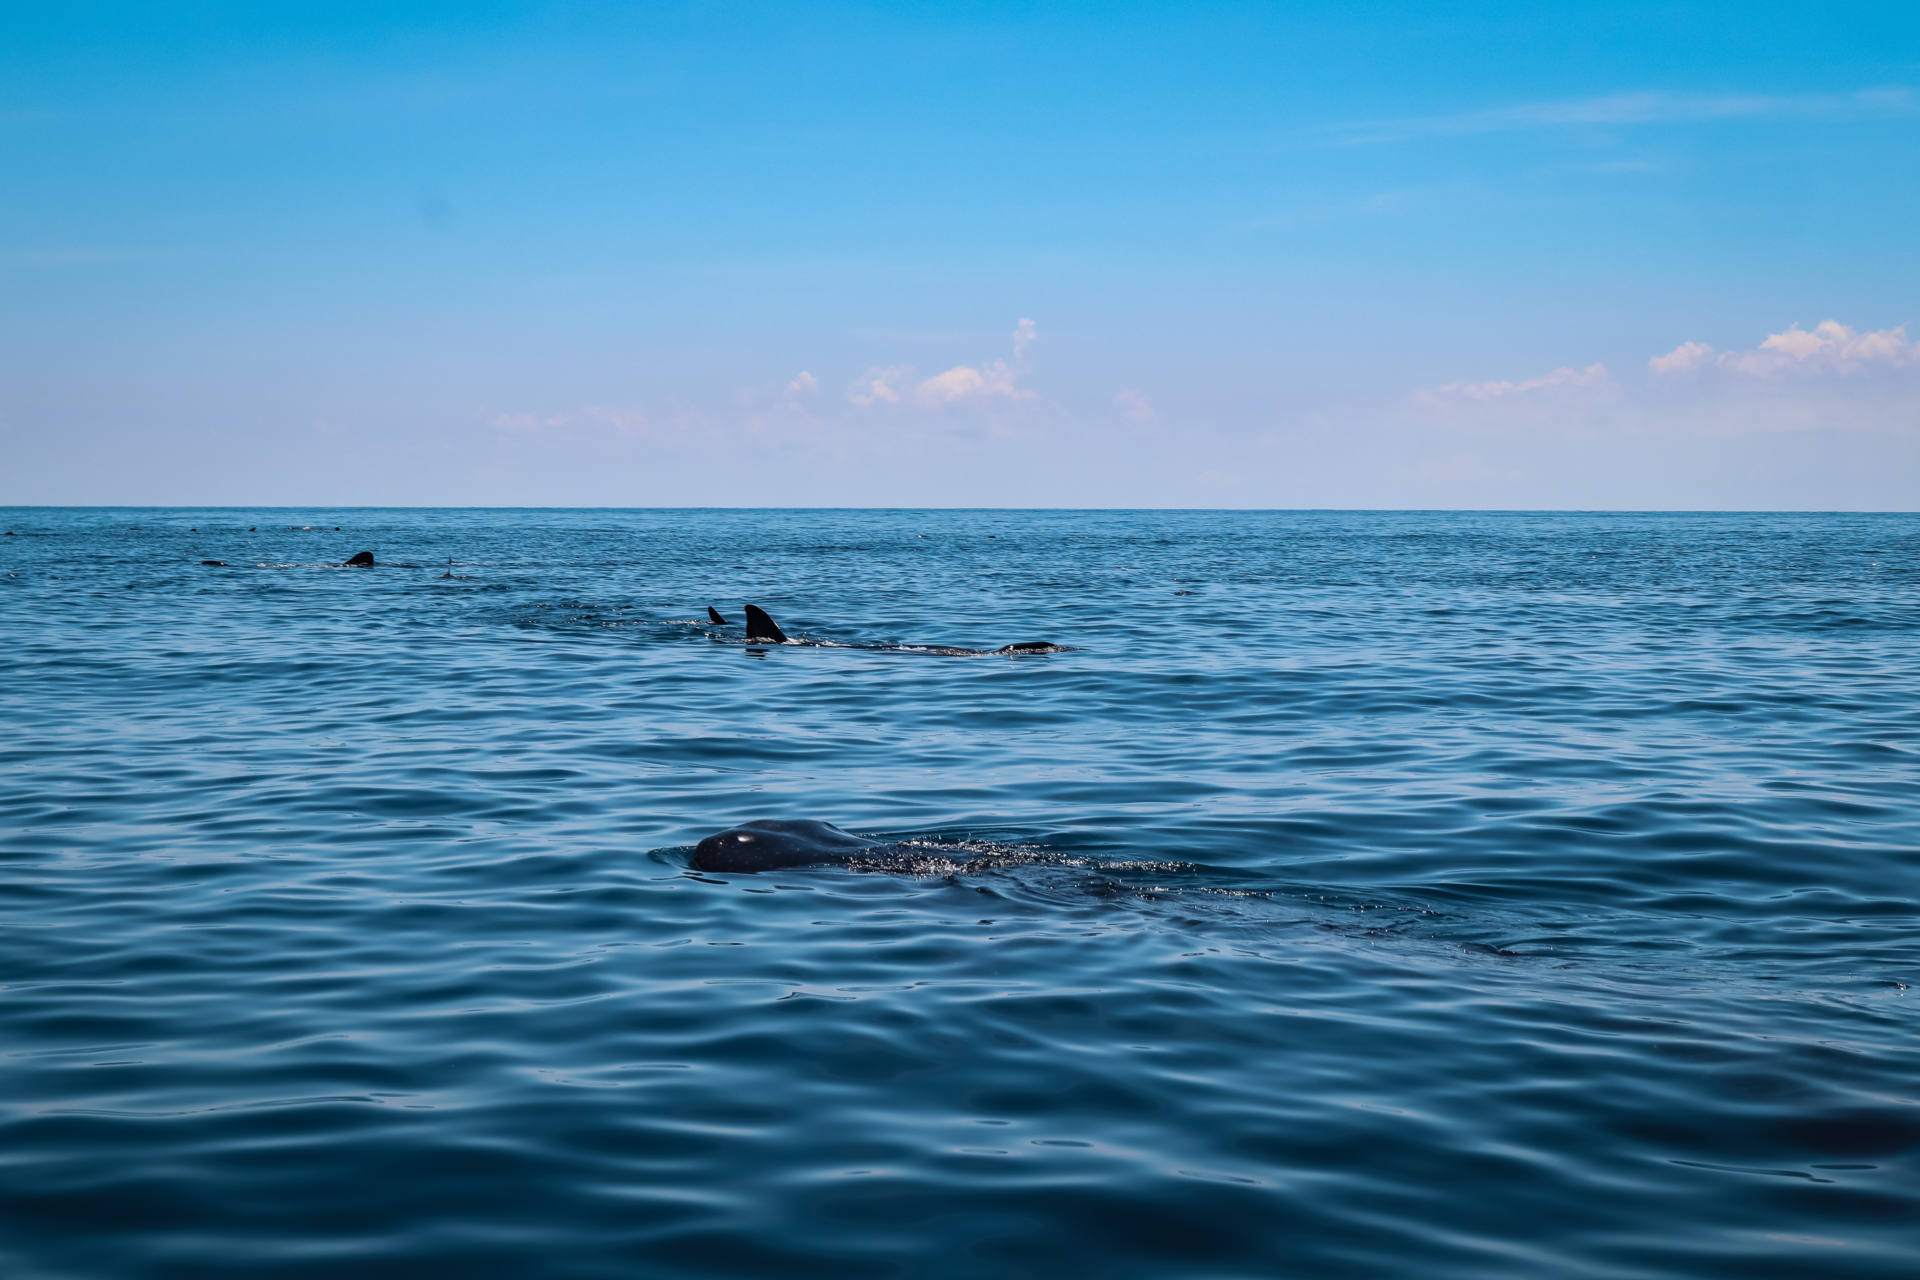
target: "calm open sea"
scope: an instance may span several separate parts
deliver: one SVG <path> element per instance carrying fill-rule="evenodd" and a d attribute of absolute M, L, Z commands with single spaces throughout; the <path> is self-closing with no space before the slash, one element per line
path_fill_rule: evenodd
<path fill-rule="evenodd" d="M 0 941 L 0 1273 L 8 1277 L 1263 1276 L 1913 1276 L 1920 1273 L 1920 516 L 1756 515 L 11 509 L 0 514 Z M 686 869 L 694 841 L 755 817 L 819 818 L 993 864 L 919 877 L 827 867 L 731 878 Z M 752 650 L 703 615 L 754 601 L 796 636 L 855 644 L 1061 642 L 1077 652 L 1009 659 L 802 646 Z M 379 568 L 326 567 L 369 549 Z"/>

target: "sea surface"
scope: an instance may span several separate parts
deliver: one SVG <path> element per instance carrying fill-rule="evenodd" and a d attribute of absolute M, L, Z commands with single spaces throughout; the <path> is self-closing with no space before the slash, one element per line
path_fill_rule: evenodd
<path fill-rule="evenodd" d="M 15 1280 L 91 1277 L 1902 1277 L 1920 1275 L 1920 515 L 9 509 L 0 541 L 0 1274 Z M 732 877 L 688 870 L 699 838 L 752 818 L 813 818 L 926 848 L 922 875 L 823 867 Z M 750 601 L 807 644 L 753 647 L 705 617 Z M 1033 639 L 1073 649 L 1029 658 L 901 651 L 890 644 L 987 648 Z"/>

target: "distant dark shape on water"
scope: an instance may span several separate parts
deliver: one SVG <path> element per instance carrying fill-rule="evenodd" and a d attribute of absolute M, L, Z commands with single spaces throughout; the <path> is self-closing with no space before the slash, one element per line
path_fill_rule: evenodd
<path fill-rule="evenodd" d="M 756 642 L 787 643 L 788 638 L 781 628 L 764 611 L 749 603 L 745 608 L 746 636 L 749 643 Z"/>
<path fill-rule="evenodd" d="M 201 561 L 201 565 L 211 567 L 227 567 L 227 561 L 209 559 Z"/>
<path fill-rule="evenodd" d="M 712 605 L 707 606 L 707 613 L 711 622 L 717 625 L 727 625 L 727 619 L 720 614 Z"/>
<path fill-rule="evenodd" d="M 1069 647 L 1043 641 L 1015 642 L 992 650 L 945 645 L 911 644 L 835 644 L 831 647 L 896 652 L 907 652 L 951 656 L 982 656 L 997 655 L 1016 656 L 1046 654 L 1071 651 Z M 814 641 L 792 641 L 766 613 L 755 605 L 749 604 L 745 607 L 746 623 L 746 639 L 749 644 L 820 644 Z M 725 622 L 710 605 L 709 616 L 716 622 Z"/>
<path fill-rule="evenodd" d="M 693 870 L 727 873 L 748 873 L 827 864 L 847 864 L 891 847 L 883 842 L 856 836 L 824 821 L 803 820 L 755 820 L 705 838 L 697 845 L 689 864 Z"/>
<path fill-rule="evenodd" d="M 344 562 L 342 567 L 373 567 L 375 563 L 372 551 L 362 551 L 354 555 Z"/>

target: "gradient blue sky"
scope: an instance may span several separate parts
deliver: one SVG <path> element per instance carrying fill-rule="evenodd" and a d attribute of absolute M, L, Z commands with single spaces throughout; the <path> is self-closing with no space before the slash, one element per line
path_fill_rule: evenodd
<path fill-rule="evenodd" d="M 0 7 L 0 486 L 3 503 L 1916 508 L 1920 498 L 1920 245 L 1920 4 L 1895 4 L 764 5 L 424 3 L 35 5 Z"/>

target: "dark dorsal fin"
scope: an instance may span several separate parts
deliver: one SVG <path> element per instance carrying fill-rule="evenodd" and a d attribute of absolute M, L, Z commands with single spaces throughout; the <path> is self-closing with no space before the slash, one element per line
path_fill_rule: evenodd
<path fill-rule="evenodd" d="M 710 604 L 707 608 L 707 614 L 711 622 L 718 625 L 727 625 L 727 620 Z"/>
<path fill-rule="evenodd" d="M 745 604 L 746 636 L 747 641 L 763 641 L 785 643 L 788 638 L 778 625 L 763 611 L 753 604 Z"/>
<path fill-rule="evenodd" d="M 373 553 L 369 551 L 362 551 L 355 554 L 344 563 L 344 567 L 372 567 L 375 562 Z"/>

